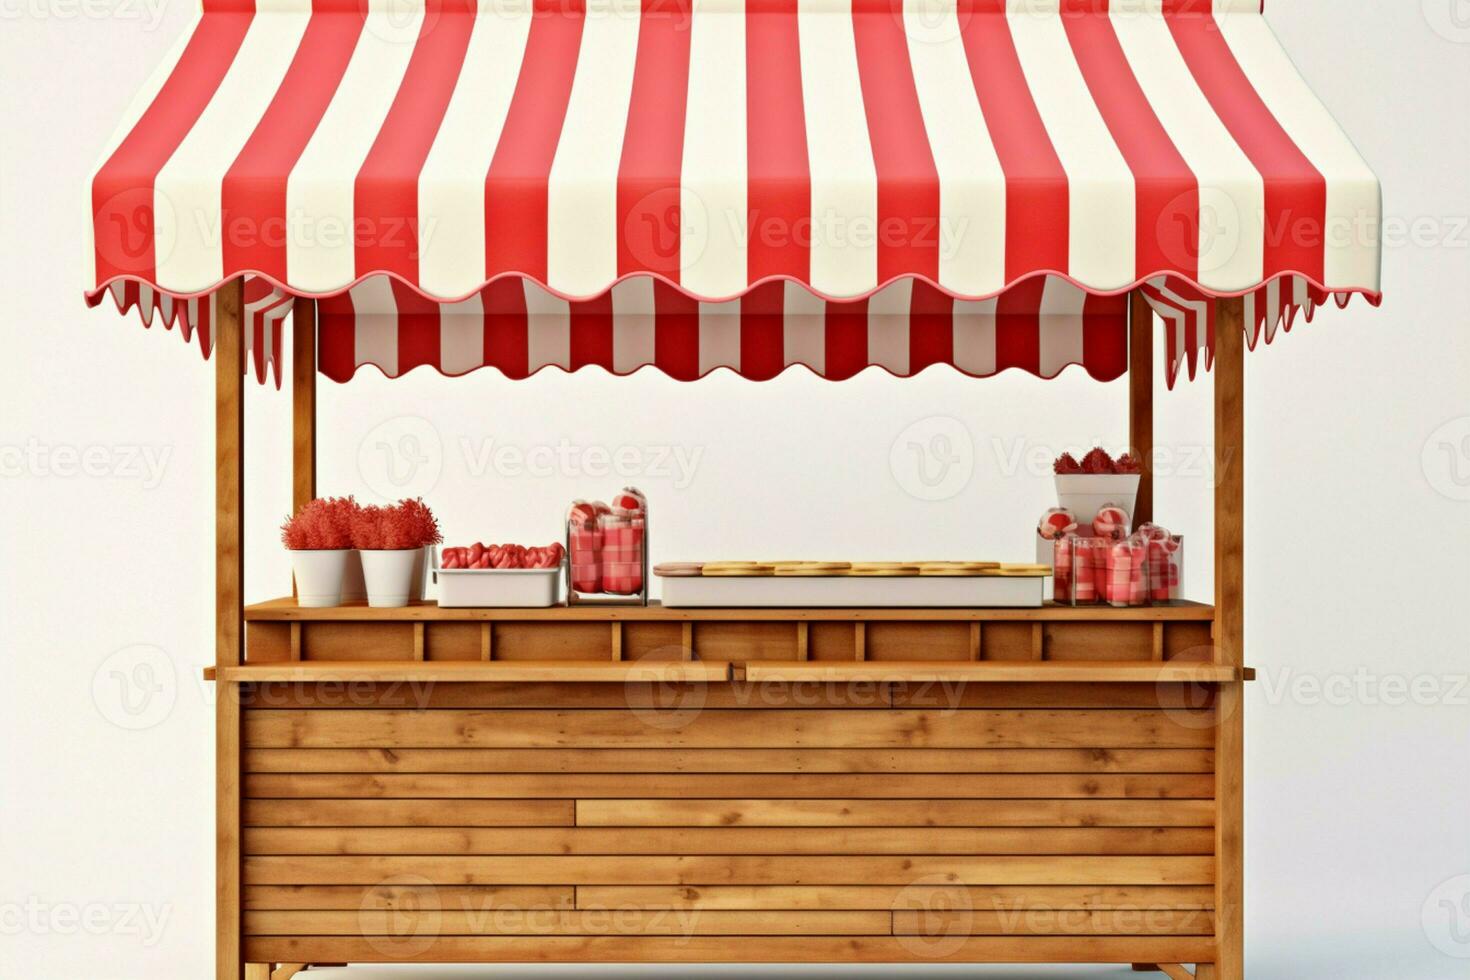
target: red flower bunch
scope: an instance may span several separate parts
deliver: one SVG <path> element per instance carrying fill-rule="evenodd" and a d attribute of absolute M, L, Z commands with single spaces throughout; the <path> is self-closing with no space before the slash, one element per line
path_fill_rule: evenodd
<path fill-rule="evenodd" d="M 1054 472 L 1059 475 L 1107 475 L 1111 474 L 1136 475 L 1141 473 L 1141 465 L 1136 456 L 1126 452 L 1114 460 L 1103 447 L 1095 447 L 1087 452 L 1080 463 L 1069 453 L 1064 453 L 1055 460 Z"/>
<path fill-rule="evenodd" d="M 1065 451 L 1061 456 L 1057 458 L 1054 464 L 1054 472 L 1059 475 L 1074 475 L 1083 473 L 1082 468 L 1073 455 Z"/>
<path fill-rule="evenodd" d="M 352 547 L 362 550 L 408 550 L 442 542 L 442 536 L 433 513 L 421 499 L 405 499 L 396 504 L 384 507 L 374 506 L 359 508 L 351 523 L 351 535 Z"/>
<path fill-rule="evenodd" d="M 342 498 L 318 498 L 308 502 L 282 525 L 282 540 L 286 548 L 291 551 L 352 549 L 352 528 L 356 516 L 361 509 L 352 496 Z"/>

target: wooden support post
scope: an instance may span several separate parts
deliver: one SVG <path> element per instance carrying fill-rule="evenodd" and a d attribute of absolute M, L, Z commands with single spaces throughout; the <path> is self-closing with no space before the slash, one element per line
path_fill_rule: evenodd
<path fill-rule="evenodd" d="M 1244 554 L 1244 344 L 1243 299 L 1218 300 L 1215 367 L 1215 642 L 1217 663 L 1243 667 L 1244 605 L 1243 578 Z M 1216 920 L 1217 960 L 1210 973 L 1220 980 L 1239 980 L 1243 975 L 1243 818 L 1244 705 L 1242 681 L 1220 685 L 1215 746 L 1216 772 Z"/>
<path fill-rule="evenodd" d="M 316 300 L 296 299 L 293 308 L 292 339 L 293 455 L 293 508 L 298 509 L 316 496 Z"/>
<path fill-rule="evenodd" d="M 243 661 L 243 552 L 244 346 L 241 325 L 244 280 L 226 282 L 217 292 L 214 326 L 214 351 L 216 382 L 216 668 L 236 667 Z M 219 681 L 216 691 L 216 980 L 241 980 L 244 972 L 241 945 L 241 714 L 238 683 Z"/>
<path fill-rule="evenodd" d="M 1154 442 L 1153 409 L 1153 313 L 1141 291 L 1136 290 L 1131 295 L 1129 341 L 1129 448 L 1142 463 L 1143 467 L 1133 517 L 1133 527 L 1153 520 L 1153 454 Z"/>

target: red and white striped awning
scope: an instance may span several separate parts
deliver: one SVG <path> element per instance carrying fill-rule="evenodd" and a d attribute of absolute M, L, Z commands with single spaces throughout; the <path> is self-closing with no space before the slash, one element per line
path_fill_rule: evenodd
<path fill-rule="evenodd" d="M 1295 70 L 1253 0 L 206 0 L 197 22 L 129 110 L 92 180 L 93 298 L 118 283 L 135 283 L 177 301 L 207 295 L 229 278 L 246 275 L 283 293 L 357 304 L 360 291 L 390 292 L 447 319 L 496 292 L 618 308 L 618 295 L 671 296 L 693 309 L 780 295 L 782 305 L 884 303 L 895 287 L 962 303 L 1005 302 L 1018 286 L 1037 296 L 1070 282 L 1079 293 L 1114 296 L 1165 278 L 1182 298 L 1241 295 L 1272 288 L 1379 298 L 1380 191 L 1375 176 Z M 743 357 L 685 358 L 677 371 L 696 376 L 715 362 L 748 371 Z M 755 356 L 762 372 L 778 358 Z"/>

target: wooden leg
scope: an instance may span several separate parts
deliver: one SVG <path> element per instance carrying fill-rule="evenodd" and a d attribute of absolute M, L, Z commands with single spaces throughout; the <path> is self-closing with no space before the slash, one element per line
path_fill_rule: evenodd
<path fill-rule="evenodd" d="M 1217 980 L 1218 976 L 1215 964 L 1206 963 L 1196 965 L 1195 980 Z"/>
<path fill-rule="evenodd" d="M 271 965 L 262 963 L 250 963 L 245 965 L 245 980 L 271 980 Z"/>

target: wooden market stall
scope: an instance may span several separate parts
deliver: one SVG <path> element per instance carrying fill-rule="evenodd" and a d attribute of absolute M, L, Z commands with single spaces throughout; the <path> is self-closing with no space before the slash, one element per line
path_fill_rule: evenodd
<path fill-rule="evenodd" d="M 391 11 L 377 0 L 204 0 L 203 14 L 127 113 L 92 182 L 95 269 L 88 291 L 198 339 L 216 367 L 217 972 L 219 980 L 283 980 L 307 964 L 553 962 L 1095 962 L 1230 980 L 1243 976 L 1244 351 L 1330 298 L 1378 297 L 1378 183 L 1288 61 L 1253 0 L 644 0 L 429 0 Z M 491 365 L 512 378 L 594 364 L 621 375 L 648 365 L 690 382 L 722 366 L 761 380 L 797 363 L 834 380 L 876 365 L 904 377 L 941 363 L 978 378 L 1014 367 L 1048 378 L 1074 363 L 1102 382 L 1128 375 L 1131 448 L 1150 457 L 1157 355 L 1168 379 L 1213 367 L 1216 460 L 1213 602 L 1140 607 L 680 609 L 648 606 L 302 608 L 290 596 L 247 606 L 243 594 L 244 375 L 264 381 L 290 363 L 296 504 L 316 496 L 317 376 L 344 383 L 367 364 L 393 378 L 422 365 L 453 375 Z M 1134 521 L 1153 516 L 1152 474 L 1144 472 Z"/>

